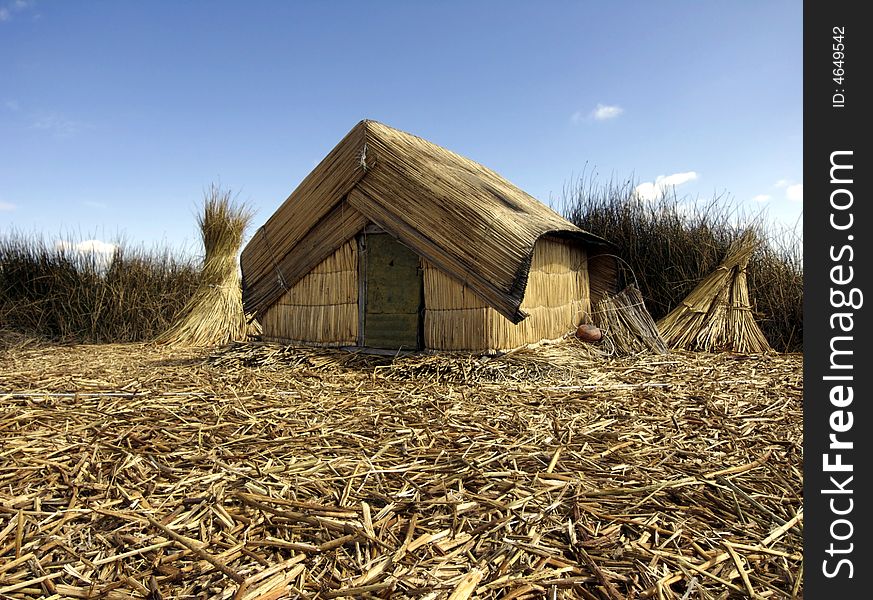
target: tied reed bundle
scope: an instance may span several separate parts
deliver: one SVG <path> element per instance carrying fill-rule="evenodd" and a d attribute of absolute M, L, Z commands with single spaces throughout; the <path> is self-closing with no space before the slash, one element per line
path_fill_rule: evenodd
<path fill-rule="evenodd" d="M 247 207 L 234 205 L 230 191 L 222 190 L 213 184 L 205 194 L 204 211 L 198 219 L 205 251 L 201 282 L 174 325 L 156 339 L 156 343 L 199 347 L 225 344 L 236 339 L 244 339 L 248 326 L 247 319 L 243 311 L 240 276 L 237 264 L 237 255 L 241 245 L 244 233 L 252 215 Z"/>
<path fill-rule="evenodd" d="M 756 250 L 758 243 L 753 231 L 747 231 L 731 246 L 724 261 L 708 276 L 672 311 L 658 322 L 658 328 L 671 348 L 708 351 L 732 351 L 742 353 L 764 353 L 772 350 L 753 315 L 746 274 L 750 258 Z"/>
<path fill-rule="evenodd" d="M 604 333 L 604 339 L 614 352 L 622 355 L 652 352 L 659 353 L 666 353 L 668 349 L 666 343 L 659 333 L 655 323 L 645 306 L 641 293 L 635 286 L 631 285 L 617 294 L 605 296 L 597 305 L 593 313 L 594 322 Z"/>

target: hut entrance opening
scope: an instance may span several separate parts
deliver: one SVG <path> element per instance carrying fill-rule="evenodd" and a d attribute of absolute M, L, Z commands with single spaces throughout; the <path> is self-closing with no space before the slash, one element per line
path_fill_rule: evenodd
<path fill-rule="evenodd" d="M 423 277 L 418 255 L 386 233 L 364 233 L 360 239 L 363 293 L 359 294 L 361 319 L 362 345 L 373 348 L 414 350 L 422 348 L 423 314 Z"/>

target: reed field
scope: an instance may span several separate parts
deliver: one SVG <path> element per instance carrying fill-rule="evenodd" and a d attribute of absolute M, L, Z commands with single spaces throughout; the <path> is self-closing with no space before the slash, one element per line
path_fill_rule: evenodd
<path fill-rule="evenodd" d="M 14 233 L 0 237 L 0 329 L 57 341 L 75 342 L 127 342 L 148 340 L 162 332 L 170 325 L 194 293 L 200 281 L 200 269 L 192 260 L 179 256 L 168 248 L 148 248 L 132 246 L 119 241 L 112 255 L 102 255 L 70 249 L 82 240 L 69 239 L 60 244 L 39 236 Z"/>

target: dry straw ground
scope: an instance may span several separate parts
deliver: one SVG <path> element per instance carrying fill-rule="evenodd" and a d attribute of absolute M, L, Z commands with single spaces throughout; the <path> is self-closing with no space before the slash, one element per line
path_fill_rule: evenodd
<path fill-rule="evenodd" d="M 211 356 L 201 351 L 125 345 L 62 347 L 17 344 L 0 352 L 0 598 L 74 598 L 452 598 L 792 598 L 802 596 L 802 377 L 800 355 L 751 356 L 678 353 L 618 359 L 586 358 L 578 343 L 566 343 L 491 359 L 440 356 L 387 358 L 256 345 L 236 346 Z"/>

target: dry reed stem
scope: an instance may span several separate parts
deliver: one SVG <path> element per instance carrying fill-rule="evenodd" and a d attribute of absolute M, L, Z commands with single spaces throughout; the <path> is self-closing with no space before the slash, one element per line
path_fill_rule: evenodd
<path fill-rule="evenodd" d="M 244 343 L 210 356 L 198 350 L 135 345 L 56 347 L 23 344 L 0 351 L 0 591 L 11 599 L 58 596 L 76 598 L 335 598 L 514 598 L 717 597 L 726 593 L 784 599 L 802 594 L 802 376 L 800 355 L 654 354 L 620 358 L 585 357 L 582 343 L 566 343 L 494 357 L 439 355 L 392 358 Z M 189 542 L 180 547 L 170 531 Z"/>

